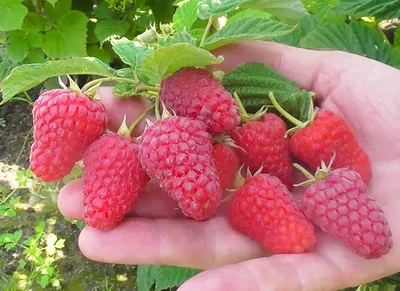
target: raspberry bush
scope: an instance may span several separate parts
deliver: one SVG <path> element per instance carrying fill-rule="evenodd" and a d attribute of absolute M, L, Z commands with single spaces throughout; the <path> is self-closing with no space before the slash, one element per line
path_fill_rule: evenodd
<path fill-rule="evenodd" d="M 30 153 L 30 169 L 34 179 L 41 183 L 58 183 L 70 175 L 76 164 L 83 165 L 83 216 L 88 226 L 104 231 L 115 228 L 134 212 L 138 201 L 151 180 L 175 201 L 182 218 L 202 223 L 213 218 L 223 207 L 229 208 L 225 216 L 233 229 L 255 241 L 272 254 L 311 252 L 318 244 L 317 229 L 345 242 L 352 251 L 366 260 L 389 255 L 392 245 L 391 229 L 383 210 L 369 193 L 369 181 L 372 176 L 369 158 L 344 120 L 315 103 L 314 93 L 305 90 L 264 64 L 252 62 L 244 64 L 225 74 L 213 67 L 224 62 L 224 57 L 212 53 L 213 49 L 246 40 L 268 40 L 311 49 L 339 49 L 366 56 L 395 67 L 400 65 L 400 33 L 391 34 L 383 30 L 382 21 L 400 16 L 390 8 L 395 1 L 368 1 L 367 5 L 357 1 L 280 1 L 226 0 L 137 1 L 129 0 L 81 1 L 65 0 L 19 1 L 4 0 L 0 5 L 0 69 L 2 104 L 24 98 L 21 94 L 50 80 L 59 79 L 59 88 L 44 91 L 33 98 L 33 142 Z M 123 99 L 144 97 L 152 104 L 131 124 L 127 124 L 122 112 L 119 131 L 106 126 L 111 124 L 98 90 L 104 84 L 111 84 L 115 97 Z M 178 285 L 200 271 L 174 267 L 154 266 L 139 266 L 137 288 L 148 291 L 155 282 L 156 291 Z M 301 164 L 295 164 L 310 180 L 302 183 L 306 188 L 298 201 L 293 192 L 294 160 Z M 148 119 L 146 128 L 138 135 L 138 122 Z M 168 279 L 172 273 L 177 274 L 175 282 Z M 315 173 L 315 177 L 306 171 L 305 166 Z"/>

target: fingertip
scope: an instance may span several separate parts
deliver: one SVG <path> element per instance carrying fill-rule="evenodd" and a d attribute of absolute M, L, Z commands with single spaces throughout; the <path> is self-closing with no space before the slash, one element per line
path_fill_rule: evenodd
<path fill-rule="evenodd" d="M 82 220 L 83 218 L 82 210 L 83 208 L 83 200 L 82 183 L 82 179 L 78 179 L 72 181 L 67 184 L 60 190 L 57 201 L 58 208 L 62 215 L 68 218 Z"/>

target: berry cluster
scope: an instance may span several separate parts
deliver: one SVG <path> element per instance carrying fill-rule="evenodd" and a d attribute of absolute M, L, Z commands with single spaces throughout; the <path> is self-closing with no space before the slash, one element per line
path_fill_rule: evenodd
<path fill-rule="evenodd" d="M 105 230 L 116 226 L 135 205 L 151 179 L 158 183 L 165 193 L 175 200 L 183 215 L 190 219 L 201 221 L 213 218 L 222 202 L 229 203 L 228 219 L 233 228 L 255 240 L 273 253 L 297 253 L 311 251 L 317 242 L 316 227 L 348 244 L 353 251 L 364 258 L 377 258 L 388 253 L 392 246 L 392 236 L 385 214 L 368 191 L 367 184 L 371 178 L 371 168 L 368 156 L 359 145 L 354 134 L 343 119 L 329 110 L 320 109 L 304 124 L 288 131 L 284 120 L 275 113 L 266 113 L 262 110 L 250 117 L 243 118 L 242 105 L 206 69 L 184 68 L 163 79 L 159 92 L 159 103 L 163 105 L 163 116 L 148 126 L 139 138 L 132 138 L 130 133 L 122 130 L 117 133 L 107 131 L 107 112 L 101 102 L 92 100 L 83 93 L 67 89 L 50 91 L 41 95 L 34 105 L 34 141 L 31 153 L 31 169 L 37 177 L 47 182 L 58 180 L 68 174 L 76 162 L 83 159 L 84 170 L 83 179 L 84 205 L 83 212 L 86 224 L 97 229 Z M 311 179 L 303 183 L 305 188 L 299 202 L 292 196 L 294 166 L 305 173 Z M 281 108 L 271 93 L 271 101 L 285 118 L 289 114 Z M 314 172 L 314 177 L 298 164 L 293 164 L 294 158 Z M 243 165 L 248 169 L 246 179 L 242 175 Z M 233 192 L 232 200 L 223 197 Z"/>

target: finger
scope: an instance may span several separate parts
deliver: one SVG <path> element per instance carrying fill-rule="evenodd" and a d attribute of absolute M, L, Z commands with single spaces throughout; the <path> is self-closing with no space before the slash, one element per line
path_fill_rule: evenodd
<path fill-rule="evenodd" d="M 178 208 L 174 200 L 164 193 L 161 190 L 154 182 L 150 182 L 141 195 L 140 199 L 128 215 L 152 218 L 172 218 L 181 217 L 181 212 Z M 79 180 L 75 180 L 69 183 L 61 189 L 58 198 L 58 207 L 62 215 L 71 219 L 83 220 L 83 198 L 82 181 L 80 178 Z"/>
<path fill-rule="evenodd" d="M 356 286 L 360 284 L 370 282 L 396 272 L 396 268 L 388 265 L 386 259 L 372 260 L 366 260 L 355 255 L 343 244 L 324 235 L 319 241 L 320 247 L 313 253 L 282 255 L 277 255 L 266 258 L 254 259 L 234 265 L 229 265 L 212 270 L 206 271 L 194 277 L 181 286 L 177 291 L 211 291 L 228 290 L 232 291 L 251 290 L 271 290 L 290 291 L 294 290 L 313 291 L 320 291 L 339 290 L 343 288 Z"/>
<path fill-rule="evenodd" d="M 108 119 L 108 128 L 112 131 L 117 132 L 122 122 L 125 115 L 126 115 L 126 122 L 129 127 L 145 110 L 151 106 L 151 102 L 147 99 L 143 97 L 138 96 L 134 96 L 130 98 L 118 98 L 114 96 L 112 91 L 112 87 L 102 87 L 99 89 L 100 99 L 106 108 Z M 143 118 L 133 132 L 132 134 L 136 136 L 140 135 L 145 127 L 146 123 L 146 118 Z M 147 118 L 154 120 L 154 118 L 150 113 Z"/>
<path fill-rule="evenodd" d="M 223 55 L 225 60 L 218 68 L 229 71 L 247 62 L 261 62 L 273 68 L 290 79 L 298 83 L 300 87 L 313 91 L 320 97 L 324 98 L 329 95 L 335 87 L 341 80 L 341 74 L 349 68 L 365 63 L 367 59 L 347 53 L 334 51 L 315 51 L 292 47 L 276 43 L 261 41 L 251 41 L 229 45 L 215 50 L 212 54 L 219 55 Z M 370 65 L 374 61 L 368 60 Z"/>
<path fill-rule="evenodd" d="M 228 263 L 233 263 L 262 256 L 264 252 L 255 242 L 235 231 L 229 226 L 227 220 L 221 216 L 208 221 L 201 222 L 179 219 L 158 219 L 154 220 L 138 218 L 129 218 L 111 231 L 99 231 L 88 227 L 84 228 L 79 237 L 79 247 L 83 254 L 91 260 L 108 263 L 127 264 L 159 264 L 176 265 L 204 269 Z"/>

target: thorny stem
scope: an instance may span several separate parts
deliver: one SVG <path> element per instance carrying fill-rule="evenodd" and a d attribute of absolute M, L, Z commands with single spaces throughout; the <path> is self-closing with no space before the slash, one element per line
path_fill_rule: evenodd
<path fill-rule="evenodd" d="M 209 19 L 205 30 L 200 43 L 200 47 L 202 47 L 208 35 L 213 22 L 213 17 L 209 17 Z"/>
<path fill-rule="evenodd" d="M 135 84 L 137 84 L 138 83 L 134 80 L 126 78 L 116 77 L 109 77 L 105 78 L 101 78 L 93 80 L 84 85 L 81 89 L 82 93 L 83 92 L 96 85 L 99 83 L 110 81 L 116 81 L 127 82 Z"/>
<path fill-rule="evenodd" d="M 140 122 L 141 121 L 148 115 L 148 113 L 152 111 L 155 106 L 156 105 L 152 105 L 152 106 L 148 108 L 133 122 L 129 128 L 129 130 L 131 133 Z"/>
<path fill-rule="evenodd" d="M 284 109 L 281 106 L 277 101 L 272 91 L 269 93 L 269 97 L 272 103 L 277 110 L 286 118 L 295 125 L 298 126 L 303 126 L 304 124 L 303 122 L 294 117 Z"/>

